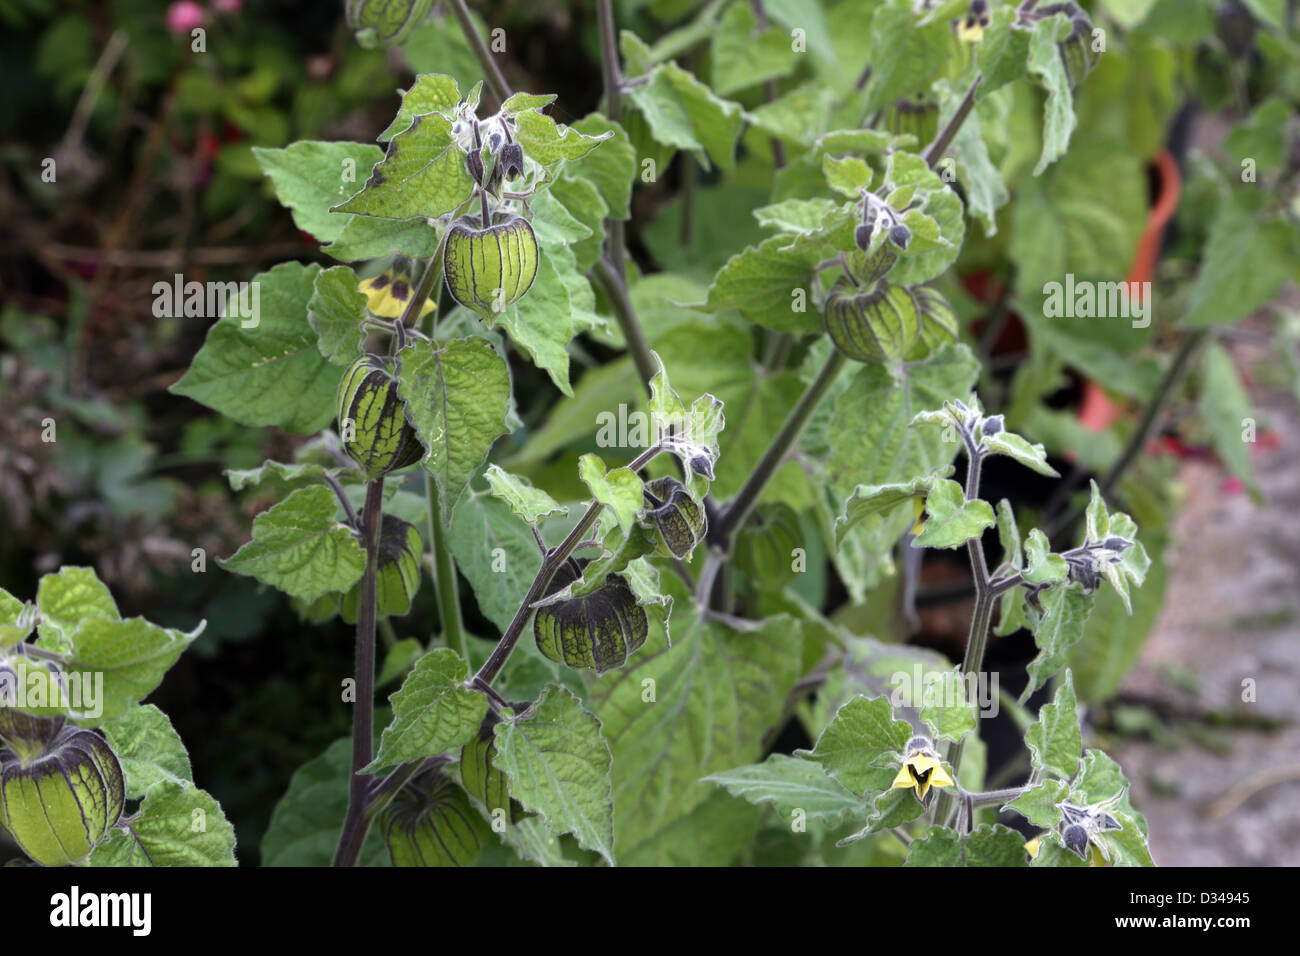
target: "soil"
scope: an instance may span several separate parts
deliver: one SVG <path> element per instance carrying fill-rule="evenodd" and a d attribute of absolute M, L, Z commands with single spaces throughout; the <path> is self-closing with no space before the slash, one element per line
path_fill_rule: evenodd
<path fill-rule="evenodd" d="M 1165 607 L 1137 665 L 1122 687 L 1122 698 L 1144 703 L 1129 714 L 1158 714 L 1148 739 L 1132 739 L 1110 749 L 1133 783 L 1134 801 L 1148 818 L 1152 855 L 1159 866 L 1300 865 L 1300 604 L 1300 422 L 1300 412 L 1291 391 L 1252 389 L 1261 435 L 1269 428 L 1281 441 L 1254 457 L 1257 477 L 1268 502 L 1259 506 L 1230 482 L 1220 466 L 1206 461 L 1187 461 L 1180 470 L 1185 497 L 1167 557 L 1172 572 Z M 1264 353 L 1250 346 L 1233 349 L 1247 367 Z"/>

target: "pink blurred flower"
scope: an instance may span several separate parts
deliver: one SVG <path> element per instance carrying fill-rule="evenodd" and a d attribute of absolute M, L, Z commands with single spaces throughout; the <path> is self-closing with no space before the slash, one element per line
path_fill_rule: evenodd
<path fill-rule="evenodd" d="M 193 0 L 176 0 L 168 9 L 166 16 L 167 29 L 176 34 L 188 34 L 194 29 L 203 25 L 207 18 L 207 11 L 199 4 Z"/>
<path fill-rule="evenodd" d="M 227 14 L 231 14 L 239 12 L 242 6 L 242 0 L 212 0 L 212 9 L 218 13 Z"/>

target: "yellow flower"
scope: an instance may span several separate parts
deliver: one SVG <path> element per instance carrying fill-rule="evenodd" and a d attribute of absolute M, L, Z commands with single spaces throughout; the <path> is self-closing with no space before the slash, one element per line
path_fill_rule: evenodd
<path fill-rule="evenodd" d="M 359 283 L 358 289 L 367 296 L 367 307 L 371 313 L 382 318 L 395 319 L 401 316 L 413 292 L 415 281 L 411 259 L 398 255 L 385 272 Z M 426 299 L 420 310 L 418 318 L 422 318 L 435 308 L 433 299 Z"/>
<path fill-rule="evenodd" d="M 919 536 L 923 531 L 925 523 L 925 499 L 921 496 L 917 496 L 913 498 L 914 510 L 914 524 L 910 531 L 913 536 Z"/>
<path fill-rule="evenodd" d="M 1042 836 L 1041 834 L 1026 842 L 1025 848 L 1031 860 L 1036 858 L 1040 849 Z"/>
<path fill-rule="evenodd" d="M 984 28 L 988 26 L 991 19 L 987 10 L 987 3 L 982 0 L 974 0 L 967 15 L 952 21 L 954 31 L 959 41 L 972 44 L 981 42 Z"/>
<path fill-rule="evenodd" d="M 902 788 L 914 788 L 919 798 L 924 799 L 930 787 L 942 787 L 953 786 L 954 782 L 945 769 L 926 738 L 918 737 L 909 742 L 905 755 L 904 763 L 891 785 L 891 789 Z"/>

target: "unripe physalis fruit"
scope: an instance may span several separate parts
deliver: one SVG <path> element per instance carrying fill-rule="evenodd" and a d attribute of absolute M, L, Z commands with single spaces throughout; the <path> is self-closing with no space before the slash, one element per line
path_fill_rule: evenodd
<path fill-rule="evenodd" d="M 897 102 L 886 111 L 885 123 L 888 130 L 897 135 L 911 134 L 915 136 L 919 147 L 924 147 L 933 141 L 938 132 L 939 110 L 938 102 L 934 100 L 923 100 L 905 99 Z"/>
<path fill-rule="evenodd" d="M 882 280 L 868 290 L 855 286 L 847 277 L 842 277 L 834 284 L 825 304 L 825 324 L 832 341 L 842 353 L 853 360 L 869 364 L 894 362 L 903 358 L 918 337 L 920 319 L 918 304 L 909 289 Z"/>
<path fill-rule="evenodd" d="M 337 405 L 338 427 L 344 449 L 361 467 L 368 482 L 389 472 L 418 462 L 426 452 L 406 417 L 405 405 L 399 397 L 394 358 L 364 354 L 351 364 L 340 381 Z"/>
<path fill-rule="evenodd" d="M 901 251 L 905 251 L 911 239 L 911 233 L 907 226 L 900 222 L 893 225 L 890 230 L 888 236 L 889 241 Z"/>
<path fill-rule="evenodd" d="M 627 583 L 618 574 L 610 574 L 599 588 L 593 592 L 538 608 L 533 623 L 534 636 L 539 650 L 548 659 L 579 669 L 594 669 L 598 674 L 624 664 L 632 654 L 644 644 L 648 635 L 648 618 Z M 565 563 L 556 574 L 547 590 L 548 594 L 555 593 L 578 579 L 581 571 L 571 563 Z"/>
<path fill-rule="evenodd" d="M 422 540 L 416 526 L 385 513 L 382 517 L 378 552 L 379 558 L 376 581 L 376 609 L 378 618 L 399 617 L 407 614 L 421 581 L 420 559 L 423 552 Z M 356 623 L 360 586 L 359 582 L 342 598 L 341 615 L 347 623 Z"/>
<path fill-rule="evenodd" d="M 433 6 L 435 0 L 347 0 L 345 7 L 346 20 L 350 29 L 354 31 L 358 43 L 365 48 L 385 47 L 400 44 L 426 18 Z"/>
<path fill-rule="evenodd" d="M 956 342 L 958 337 L 958 324 L 956 316 L 946 299 L 939 291 L 929 286 L 921 285 L 910 289 L 920 311 L 921 318 L 917 339 L 905 357 L 910 361 L 922 360 L 945 344 Z"/>
<path fill-rule="evenodd" d="M 46 745 L 23 752 L 0 751 L 0 821 L 28 857 L 43 866 L 63 866 L 82 862 L 120 817 L 125 801 L 124 779 L 118 759 L 107 743 L 96 733 L 63 725 Z M 62 724 L 61 718 L 44 718 Z"/>
<path fill-rule="evenodd" d="M 473 808 L 465 792 L 440 768 L 435 767 L 422 773 L 401 789 L 383 815 L 382 830 L 394 867 L 448 867 L 473 865 L 487 835 L 487 826 L 479 812 Z"/>
<path fill-rule="evenodd" d="M 498 720 L 497 716 L 489 711 L 482 723 L 478 734 L 463 746 L 460 757 L 460 774 L 465 791 L 476 800 L 491 814 L 496 815 L 500 810 L 507 823 L 514 823 L 530 815 L 519 803 L 509 796 L 507 776 L 495 765 L 496 753 L 494 727 Z"/>
<path fill-rule="evenodd" d="M 402 316 L 418 284 L 413 261 L 406 256 L 398 255 L 386 271 L 358 283 L 358 290 L 366 295 L 368 310 L 376 316 L 395 320 Z M 437 307 L 432 299 L 426 297 L 420 308 L 418 316 L 422 318 Z"/>
<path fill-rule="evenodd" d="M 656 528 L 660 553 L 687 559 L 707 532 L 707 521 L 703 507 L 691 495 L 685 486 L 674 477 L 665 477 L 648 482 L 643 487 L 643 493 L 647 506 L 644 514 L 646 523 Z"/>
<path fill-rule="evenodd" d="M 765 589 L 778 588 L 794 577 L 796 552 L 803 544 L 802 530 L 796 512 L 784 502 L 765 502 L 756 506 L 738 533 L 735 552 L 740 569 L 759 587 Z"/>
<path fill-rule="evenodd" d="M 527 293 L 537 274 L 539 259 L 538 244 L 531 225 L 521 217 L 512 215 L 485 229 L 473 216 L 460 218 L 449 230 L 444 253 L 444 273 L 449 291 L 457 302 L 474 311 L 491 324 L 500 313 Z"/>
<path fill-rule="evenodd" d="M 1077 86 L 1097 64 L 1100 55 L 1092 49 L 1092 23 L 1078 5 L 1072 2 L 1050 4 L 1039 9 L 1035 12 L 1044 17 L 1050 17 L 1058 13 L 1064 13 L 1070 18 L 1072 28 L 1070 34 L 1058 44 L 1068 81 L 1071 87 Z"/>

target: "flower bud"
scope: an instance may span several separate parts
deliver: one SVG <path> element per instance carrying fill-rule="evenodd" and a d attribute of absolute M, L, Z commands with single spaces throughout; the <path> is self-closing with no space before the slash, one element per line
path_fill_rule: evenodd
<path fill-rule="evenodd" d="M 889 240 L 897 247 L 901 250 L 905 251 L 910 242 L 911 236 L 910 230 L 907 226 L 900 222 L 891 227 L 888 236 Z"/>
<path fill-rule="evenodd" d="M 647 615 L 624 579 L 616 574 L 610 574 L 599 588 L 593 592 L 537 608 L 533 624 L 534 635 L 539 651 L 549 659 L 579 669 L 590 668 L 599 673 L 623 665 L 646 641 L 649 629 Z M 547 590 L 549 596 L 578 579 L 579 571 L 571 564 L 564 564 L 556 574 Z"/>
<path fill-rule="evenodd" d="M 65 725 L 47 746 L 30 755 L 6 754 L 0 758 L 0 821 L 28 857 L 44 866 L 72 865 L 85 859 L 121 815 L 125 799 L 124 781 L 119 761 L 107 742 L 92 732 Z"/>
<path fill-rule="evenodd" d="M 466 154 L 465 158 L 466 168 L 471 178 L 475 184 L 482 185 L 484 177 L 484 166 L 481 154 L 478 149 L 470 149 Z"/>
<path fill-rule="evenodd" d="M 523 175 L 524 169 L 524 156 L 522 148 L 519 144 L 511 142 L 507 144 L 501 149 L 498 162 L 506 179 L 514 179 Z"/>
<path fill-rule="evenodd" d="M 691 458 L 689 462 L 689 466 L 692 472 L 705 478 L 710 481 L 714 481 L 714 474 L 712 462 L 708 455 L 701 454 Z"/>
<path fill-rule="evenodd" d="M 472 217 L 464 217 L 456 222 L 448 232 L 444 254 L 444 273 L 449 291 L 457 302 L 474 311 L 490 324 L 500 313 L 527 293 L 536 277 L 539 261 L 538 243 L 530 223 L 521 217 L 512 215 L 485 229 Z"/>
<path fill-rule="evenodd" d="M 868 250 L 874 229 L 873 223 L 864 222 L 855 227 L 854 237 L 855 243 L 858 248 L 864 252 Z"/>
<path fill-rule="evenodd" d="M 1062 831 L 1062 839 L 1066 848 L 1073 852 L 1081 858 L 1086 859 L 1088 855 L 1089 835 L 1086 827 L 1080 824 L 1069 824 Z"/>
<path fill-rule="evenodd" d="M 398 383 L 394 373 L 396 361 L 389 357 L 363 355 L 353 362 L 340 381 L 337 406 L 338 424 L 344 450 L 360 465 L 368 482 L 394 470 L 419 462 L 425 451 L 407 418 L 404 404 L 398 395 Z"/>
<path fill-rule="evenodd" d="M 1005 427 L 1004 415 L 996 415 L 985 418 L 982 431 L 984 436 L 992 436 L 1001 433 Z"/>

